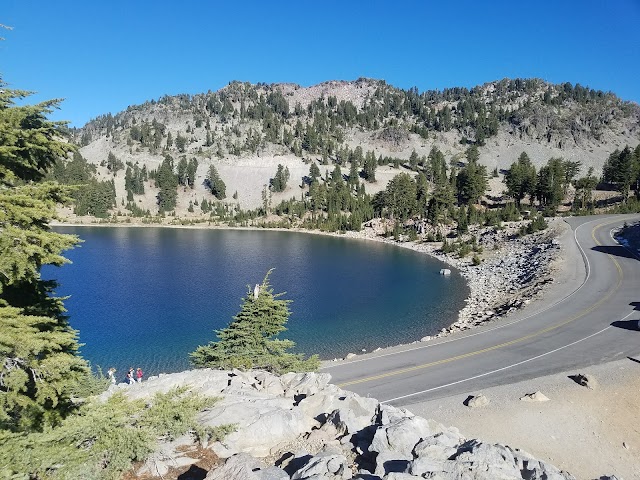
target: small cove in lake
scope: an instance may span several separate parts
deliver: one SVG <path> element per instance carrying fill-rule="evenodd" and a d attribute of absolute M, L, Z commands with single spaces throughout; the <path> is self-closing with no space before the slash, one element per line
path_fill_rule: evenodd
<path fill-rule="evenodd" d="M 443 263 L 425 254 L 383 243 L 331 236 L 278 231 L 226 229 L 189 229 L 154 227 L 82 227 L 60 226 L 55 231 L 76 234 L 85 242 L 65 254 L 74 264 L 43 268 L 43 277 L 58 279 L 57 295 L 72 297 L 65 301 L 71 325 L 80 331 L 81 355 L 104 371 L 115 365 L 119 381 L 129 366 L 142 367 L 147 375 L 189 369 L 188 354 L 198 346 L 215 339 L 214 330 L 224 328 L 238 311 L 248 285 L 260 283 L 269 268 L 275 268 L 270 278 L 275 293 L 286 292 L 283 298 L 292 300 L 288 331 L 281 336 L 297 342 L 296 351 L 319 354 L 324 359 L 343 356 L 348 353 L 411 342 L 435 333 L 454 322 L 469 293 L 465 281 L 455 269 L 450 277 L 438 275 Z"/>

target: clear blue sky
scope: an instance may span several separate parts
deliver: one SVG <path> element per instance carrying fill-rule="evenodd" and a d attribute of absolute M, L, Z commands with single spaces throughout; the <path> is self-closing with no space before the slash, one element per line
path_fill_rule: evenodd
<path fill-rule="evenodd" d="M 91 118 L 168 94 L 215 91 L 233 80 L 256 82 L 293 82 L 306 86 L 332 79 L 352 80 L 363 76 L 381 79 L 401 88 L 416 86 L 421 90 L 459 86 L 471 86 L 506 77 L 537 77 L 553 82 L 570 82 L 613 92 L 624 99 L 640 102 L 640 0 L 582 1 L 549 0 L 533 2 L 501 1 L 306 1 L 247 1 L 239 2 L 139 0 L 83 1 L 0 0 L 0 23 L 14 27 L 13 31 L 0 32 L 0 74 L 11 87 L 38 91 L 35 100 L 66 98 L 61 109 L 53 118 L 70 120 L 73 126 L 81 126 Z"/>

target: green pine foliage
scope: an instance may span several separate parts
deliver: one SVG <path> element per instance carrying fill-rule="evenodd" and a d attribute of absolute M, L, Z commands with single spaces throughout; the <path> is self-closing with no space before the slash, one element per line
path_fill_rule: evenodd
<path fill-rule="evenodd" d="M 517 161 L 512 164 L 505 176 L 505 182 L 507 189 L 507 194 L 516 200 L 518 207 L 526 195 L 529 195 L 531 200 L 533 200 L 536 190 L 537 179 L 535 166 L 531 162 L 527 154 L 522 152 Z"/>
<path fill-rule="evenodd" d="M 155 450 L 159 438 L 170 440 L 187 433 L 194 435 L 202 441 L 217 441 L 235 429 L 231 424 L 207 430 L 196 423 L 196 417 L 199 412 L 214 405 L 218 399 L 189 393 L 184 389 L 175 388 L 166 393 L 158 393 L 148 401 L 130 401 L 121 393 L 114 394 L 106 402 L 92 401 L 80 407 L 78 414 L 65 419 L 59 427 L 35 434 L 20 434 L 0 431 L 0 477 L 5 478 L 97 479 L 116 480 L 136 461 L 142 461 Z"/>
<path fill-rule="evenodd" d="M 616 150 L 611 154 L 605 163 L 603 169 L 603 177 L 604 181 L 614 185 L 621 193 L 624 201 L 627 201 L 631 187 L 635 189 L 637 198 L 640 198 L 640 145 L 633 150 L 627 145 L 622 151 Z"/>
<path fill-rule="evenodd" d="M 75 395 L 91 377 L 87 363 L 78 356 L 77 334 L 68 324 L 61 299 L 53 297 L 55 282 L 41 280 L 40 270 L 43 265 L 61 265 L 67 262 L 61 253 L 77 244 L 78 237 L 51 232 L 47 223 L 55 216 L 55 205 L 70 201 L 69 188 L 49 182 L 38 183 L 59 160 L 74 149 L 63 138 L 63 123 L 50 121 L 45 117 L 59 102 L 51 101 L 35 105 L 16 105 L 16 101 L 28 96 L 26 92 L 2 88 L 0 92 L 0 220 L 0 399 L 0 431 L 22 432 L 45 429 L 60 422 L 76 408 Z"/>
<path fill-rule="evenodd" d="M 240 368 L 245 369 L 262 369 L 273 372 L 280 373 L 295 371 L 313 371 L 319 367 L 319 360 L 317 355 L 305 358 L 303 354 L 296 354 L 288 352 L 296 345 L 292 341 L 278 338 L 278 335 L 287 330 L 285 326 L 290 316 L 289 300 L 279 299 L 284 294 L 274 294 L 269 282 L 270 270 L 259 287 L 259 295 L 255 298 L 254 291 L 250 286 L 242 302 L 241 309 L 227 328 L 215 332 L 219 340 L 197 348 L 191 355 L 191 362 L 198 367 L 208 367 L 222 369 Z"/>
<path fill-rule="evenodd" d="M 280 164 L 278 164 L 276 173 L 274 177 L 270 181 L 270 189 L 275 192 L 281 192 L 285 189 L 290 176 L 289 172 L 288 167 L 284 167 Z"/>
<path fill-rule="evenodd" d="M 177 202 L 177 196 L 178 178 L 174 171 L 174 163 L 173 159 L 170 155 L 166 154 L 162 163 L 155 175 L 155 181 L 156 185 L 160 190 L 157 196 L 159 211 L 162 212 L 166 212 L 175 209 Z"/>
<path fill-rule="evenodd" d="M 226 186 L 214 165 L 210 165 L 206 179 L 206 183 L 212 194 L 219 200 L 226 198 Z"/>
<path fill-rule="evenodd" d="M 473 146 L 467 150 L 468 163 L 461 169 L 457 176 L 457 183 L 458 195 L 460 202 L 466 205 L 471 204 L 478 203 L 481 197 L 486 191 L 488 187 L 488 179 L 486 166 L 478 164 L 479 153 L 478 155 L 477 147 Z"/>

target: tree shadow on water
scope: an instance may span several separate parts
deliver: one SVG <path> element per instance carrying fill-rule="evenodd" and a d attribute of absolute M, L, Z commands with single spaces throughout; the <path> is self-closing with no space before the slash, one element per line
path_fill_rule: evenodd
<path fill-rule="evenodd" d="M 621 246 L 610 246 L 600 245 L 591 248 L 593 249 L 590 250 L 624 258 L 637 259 L 634 255 L 625 248 Z"/>

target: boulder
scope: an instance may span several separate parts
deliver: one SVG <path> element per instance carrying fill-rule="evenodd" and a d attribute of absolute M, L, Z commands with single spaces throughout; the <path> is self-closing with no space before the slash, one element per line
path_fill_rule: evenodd
<path fill-rule="evenodd" d="M 549 401 L 549 398 L 539 391 L 529 394 L 527 394 L 520 398 L 521 401 L 532 402 L 544 402 Z"/>
<path fill-rule="evenodd" d="M 289 475 L 281 469 L 277 467 L 264 465 L 262 462 L 245 453 L 239 453 L 228 458 L 223 465 L 210 471 L 205 478 L 205 480 L 289 480 Z"/>
<path fill-rule="evenodd" d="M 378 423 L 381 425 L 388 425 L 403 418 L 413 417 L 414 415 L 410 412 L 405 409 L 396 407 L 386 404 L 380 404 L 379 409 L 379 416 Z"/>
<path fill-rule="evenodd" d="M 469 396 L 465 401 L 465 405 L 471 408 L 475 408 L 485 406 L 489 404 L 490 403 L 488 398 L 484 395 L 480 394 L 476 396 Z"/>
<path fill-rule="evenodd" d="M 386 480 L 409 480 L 420 479 L 424 477 L 416 476 L 412 475 L 408 473 L 399 473 L 394 472 L 390 473 L 383 478 Z M 374 480 L 378 478 L 379 477 L 366 477 L 366 480 Z M 364 480 L 365 476 L 363 479 Z"/>
<path fill-rule="evenodd" d="M 265 409 L 260 405 L 245 402 L 234 406 L 218 415 L 215 414 L 216 408 L 207 412 L 200 418 L 200 422 L 207 426 L 216 426 L 226 424 L 236 424 L 236 431 L 228 435 L 221 441 L 214 443 L 211 448 L 220 458 L 225 458 L 240 452 L 245 452 L 257 457 L 266 457 L 284 445 L 291 442 L 312 429 L 310 424 L 314 420 L 306 418 L 299 410 L 271 409 Z"/>
<path fill-rule="evenodd" d="M 363 397 L 353 394 L 349 394 L 336 403 L 338 407 L 329 416 L 327 421 L 340 422 L 344 424 L 348 433 L 353 434 L 369 426 L 374 422 L 377 415 L 379 403 L 375 399 Z"/>
<path fill-rule="evenodd" d="M 323 390 L 327 385 L 331 378 L 330 374 L 325 374 L 309 372 L 305 372 L 301 373 L 289 373 L 282 375 L 281 380 L 282 385 L 285 391 L 285 396 L 292 397 L 299 395 L 313 395 Z"/>
<path fill-rule="evenodd" d="M 514 456 L 513 451 L 508 447 L 499 444 L 493 445 L 472 440 L 474 441 L 469 442 L 455 458 L 456 468 L 465 468 L 474 472 L 476 477 L 470 477 L 479 480 L 510 480 L 522 477 Z"/>
<path fill-rule="evenodd" d="M 598 387 L 598 383 L 594 376 L 590 374 L 578 374 L 571 377 L 575 382 L 582 386 L 584 386 L 590 389 L 595 389 Z"/>
<path fill-rule="evenodd" d="M 393 451 L 383 451 L 376 456 L 375 463 L 375 469 L 374 474 L 380 477 L 387 479 L 389 474 L 394 473 L 406 473 L 412 456 L 403 455 Z"/>
<path fill-rule="evenodd" d="M 344 455 L 325 452 L 321 452 L 315 456 L 311 457 L 305 465 L 295 471 L 291 476 L 291 480 L 312 479 L 310 478 L 326 479 L 347 480 L 352 478 L 352 473 L 349 467 L 348 461 Z"/>
<path fill-rule="evenodd" d="M 412 460 L 414 448 L 421 440 L 432 435 L 431 427 L 428 421 L 420 417 L 409 417 L 407 418 L 402 418 L 385 426 L 381 426 L 376 430 L 370 446 L 369 451 L 380 453 L 390 451 L 395 453 L 398 459 L 405 459 Z"/>
<path fill-rule="evenodd" d="M 195 448 L 194 442 L 191 435 L 183 435 L 171 441 L 161 442 L 158 447 L 146 460 L 142 466 L 135 472 L 139 476 L 151 475 L 149 476 L 161 477 L 167 474 L 170 468 L 178 468 L 194 464 L 199 460 L 188 456 L 185 453 Z"/>

